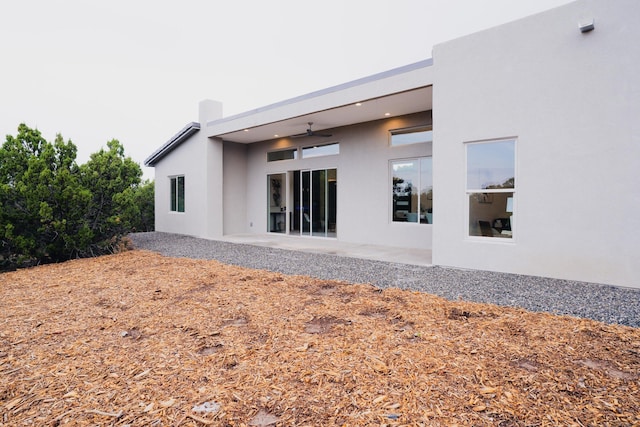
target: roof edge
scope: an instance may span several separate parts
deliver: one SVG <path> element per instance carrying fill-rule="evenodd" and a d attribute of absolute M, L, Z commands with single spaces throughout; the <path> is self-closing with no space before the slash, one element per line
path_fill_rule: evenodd
<path fill-rule="evenodd" d="M 358 86 L 398 75 L 422 68 L 428 67 L 433 65 L 433 57 L 417 62 L 385 71 L 344 83 L 284 100 L 238 114 L 207 122 L 205 126 L 210 126 L 227 122 L 250 116 L 259 113 L 299 102 Z"/>
<path fill-rule="evenodd" d="M 144 165 L 148 167 L 152 167 L 160 160 L 188 138 L 200 130 L 200 123 L 196 122 L 192 122 L 188 124 L 170 139 L 152 154 L 144 161 Z"/>

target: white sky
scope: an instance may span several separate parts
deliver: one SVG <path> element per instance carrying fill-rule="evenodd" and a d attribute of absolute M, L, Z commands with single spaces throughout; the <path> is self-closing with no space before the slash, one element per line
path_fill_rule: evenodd
<path fill-rule="evenodd" d="M 48 141 L 58 133 L 78 146 L 78 163 L 83 163 L 111 139 L 117 139 L 124 145 L 126 154 L 142 165 L 145 158 L 189 122 L 198 120 L 198 101 L 208 98 L 223 102 L 224 115 L 229 116 L 286 99 L 429 58 L 432 45 L 571 2 L 566 0 L 234 0 L 93 0 L 0 0 L 0 143 L 7 134 L 15 135 L 20 122 L 39 129 Z M 153 169 L 143 168 L 146 178 L 153 178 Z"/>

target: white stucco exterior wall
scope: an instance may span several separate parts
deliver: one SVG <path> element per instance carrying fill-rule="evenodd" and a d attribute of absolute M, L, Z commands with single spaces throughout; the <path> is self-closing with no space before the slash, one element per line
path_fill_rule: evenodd
<path fill-rule="evenodd" d="M 588 281 L 640 288 L 640 189 L 640 47 L 640 26 L 635 22 L 640 15 L 640 3 L 635 0 L 589 0 L 577 2 L 534 16 L 436 46 L 434 50 L 434 193 L 435 219 L 433 258 L 434 264 Z M 514 240 L 468 238 L 467 225 L 468 206 L 465 191 L 465 142 L 515 136 L 517 140 Z M 582 34 L 578 28 L 578 22 L 595 19 L 595 30 Z"/>
<path fill-rule="evenodd" d="M 222 168 L 223 154 L 223 141 L 213 138 L 207 138 L 204 132 L 199 131 L 174 147 L 168 156 L 162 158 L 154 164 L 155 170 L 155 226 L 157 231 L 184 234 L 207 238 L 214 238 L 223 236 L 223 214 L 222 210 L 223 188 Z M 185 176 L 185 212 L 170 212 L 170 179 L 175 176 Z M 210 100 L 206 100 L 199 103 L 199 119 L 202 124 L 222 116 L 222 103 Z"/>
<path fill-rule="evenodd" d="M 249 225 L 247 219 L 247 153 L 248 149 L 246 145 L 229 142 L 225 142 L 223 146 L 223 181 L 224 185 L 223 194 L 223 201 L 224 235 L 231 234 L 245 233 Z"/>
<path fill-rule="evenodd" d="M 201 140 L 201 132 L 198 132 L 173 150 L 170 155 L 160 160 L 155 166 L 155 223 L 157 231 L 184 234 L 196 236 L 203 236 L 206 219 L 206 199 L 201 196 L 207 192 L 206 179 L 207 173 L 205 160 L 206 147 Z M 174 176 L 185 176 L 185 212 L 170 212 L 170 179 Z"/>
<path fill-rule="evenodd" d="M 391 221 L 391 202 L 392 188 L 389 162 L 393 159 L 404 159 L 431 156 L 431 144 L 421 144 L 393 147 L 389 146 L 389 130 L 432 124 L 430 111 L 411 115 L 364 123 L 329 130 L 333 137 L 327 139 L 311 138 L 273 140 L 250 145 L 248 149 L 246 207 L 247 232 L 260 234 L 267 232 L 267 175 L 298 170 L 337 169 L 337 237 L 340 241 L 426 249 L 431 249 L 432 225 L 412 223 L 395 223 Z M 340 142 L 340 154 L 331 156 L 270 162 L 266 162 L 267 152 L 287 148 L 299 148 L 319 143 Z M 292 207 L 290 200 L 286 206 Z"/>

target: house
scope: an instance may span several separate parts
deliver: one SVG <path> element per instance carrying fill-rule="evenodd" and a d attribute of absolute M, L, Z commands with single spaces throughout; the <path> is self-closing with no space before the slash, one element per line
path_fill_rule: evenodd
<path fill-rule="evenodd" d="M 635 0 L 580 0 L 561 7 L 435 46 L 433 58 L 230 117 L 223 117 L 220 102 L 201 101 L 199 121 L 189 124 L 149 157 L 144 164 L 156 168 L 156 230 L 214 239 L 238 233 L 270 233 L 431 250 L 433 265 L 497 271 L 634 287 L 640 287 L 640 49 L 639 3 Z"/>

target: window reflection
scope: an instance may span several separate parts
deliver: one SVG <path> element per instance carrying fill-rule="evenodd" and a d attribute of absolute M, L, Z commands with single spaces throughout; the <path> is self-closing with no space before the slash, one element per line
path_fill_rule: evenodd
<path fill-rule="evenodd" d="M 297 149 L 286 149 L 288 150 L 283 150 L 271 152 L 267 152 L 267 162 L 271 162 L 283 160 L 291 160 L 297 158 Z"/>
<path fill-rule="evenodd" d="M 479 190 L 484 189 L 507 188 L 514 188 L 515 184 L 515 165 L 514 161 L 515 155 L 515 140 L 507 140 L 505 141 L 486 143 L 475 143 L 467 145 L 467 189 L 472 189 Z"/>
<path fill-rule="evenodd" d="M 302 150 L 302 158 L 309 158 L 323 156 L 334 155 L 339 154 L 339 143 L 334 143 L 330 144 L 317 146 L 305 147 Z"/>
<path fill-rule="evenodd" d="M 432 196 L 433 192 L 432 173 L 432 161 L 431 157 L 414 159 L 391 161 L 392 177 L 392 221 L 397 222 L 408 222 L 428 224 L 432 224 Z"/>
<path fill-rule="evenodd" d="M 391 146 L 396 146 L 412 144 L 429 142 L 433 141 L 432 129 L 428 128 L 422 129 L 414 129 L 391 131 Z"/>
<path fill-rule="evenodd" d="M 467 144 L 467 192 L 469 211 L 469 236 L 512 238 L 513 234 L 513 211 L 515 195 L 515 140 L 505 140 Z"/>

